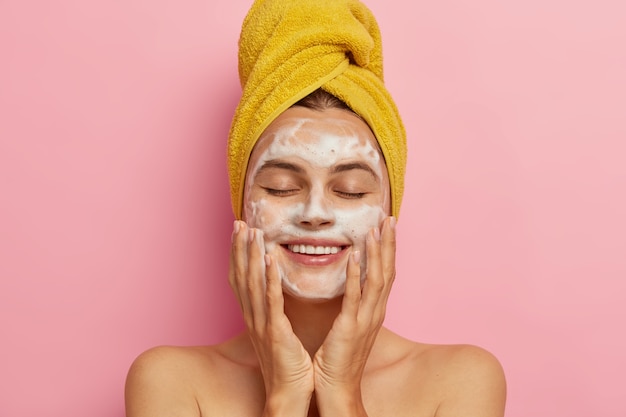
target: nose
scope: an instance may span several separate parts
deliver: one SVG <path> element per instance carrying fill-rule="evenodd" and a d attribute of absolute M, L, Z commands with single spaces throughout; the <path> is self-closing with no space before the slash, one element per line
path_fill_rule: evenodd
<path fill-rule="evenodd" d="M 303 227 L 311 229 L 325 228 L 331 226 L 335 223 L 335 215 L 330 203 L 326 200 L 323 192 L 315 190 L 312 190 L 309 194 L 304 204 L 299 220 L 299 224 Z"/>

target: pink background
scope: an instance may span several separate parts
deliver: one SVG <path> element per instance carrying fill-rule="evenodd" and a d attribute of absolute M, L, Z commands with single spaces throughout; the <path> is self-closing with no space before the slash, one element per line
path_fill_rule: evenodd
<path fill-rule="evenodd" d="M 123 416 L 123 381 L 132 359 L 142 351 L 157 344 L 205 344 L 219 342 L 242 328 L 238 310 L 226 281 L 231 216 L 224 157 L 226 132 L 240 91 L 236 75 L 236 40 L 249 1 L 215 0 L 38 1 L 2 0 L 0 12 L 0 416 Z M 626 191 L 626 10 L 621 0 L 412 1 L 369 0 L 383 31 L 387 82 L 405 118 L 410 144 L 407 191 L 400 219 L 398 274 L 386 325 L 408 337 L 426 342 L 479 344 L 494 352 L 504 365 L 509 385 L 507 416 L 626 416 L 625 390 Z"/>

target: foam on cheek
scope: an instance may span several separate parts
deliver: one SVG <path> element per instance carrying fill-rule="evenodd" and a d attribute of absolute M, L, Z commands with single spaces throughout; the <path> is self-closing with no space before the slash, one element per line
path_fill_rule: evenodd
<path fill-rule="evenodd" d="M 364 239 L 368 231 L 375 227 L 379 227 L 386 216 L 386 214 L 383 209 L 379 206 L 364 205 L 357 209 L 350 209 L 336 210 L 336 222 L 342 230 L 355 241 L 362 239 Z"/>
<path fill-rule="evenodd" d="M 246 218 L 249 226 L 263 230 L 267 241 L 268 240 L 278 235 L 284 227 L 284 225 L 288 220 L 283 213 L 284 209 L 280 209 L 278 210 L 263 198 L 256 201 L 248 201 L 246 204 Z"/>
<path fill-rule="evenodd" d="M 361 250 L 361 275 L 362 281 L 365 277 L 367 264 L 367 256 L 365 248 L 365 241 L 367 234 L 371 228 L 379 227 L 387 215 L 381 206 L 376 206 L 364 205 L 356 210 L 337 210 L 337 224 L 340 224 L 345 233 L 349 235 L 355 246 L 354 249 Z"/>
<path fill-rule="evenodd" d="M 290 227 L 292 223 L 303 212 L 304 205 L 300 203 L 281 208 L 274 207 L 264 199 L 259 199 L 258 201 L 250 202 L 246 205 L 248 223 L 252 227 L 258 228 L 264 231 L 266 253 L 275 253 L 278 247 L 277 238 L 291 230 L 291 236 L 296 236 L 299 229 Z M 280 262 L 277 265 L 280 277 L 283 284 L 291 293 L 303 296 L 306 295 L 288 276 Z"/>

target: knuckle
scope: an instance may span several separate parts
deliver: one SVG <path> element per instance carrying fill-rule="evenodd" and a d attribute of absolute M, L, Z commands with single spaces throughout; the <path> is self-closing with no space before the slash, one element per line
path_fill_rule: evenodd
<path fill-rule="evenodd" d="M 245 284 L 246 288 L 249 293 L 253 293 L 257 291 L 258 287 L 256 284 L 256 280 L 254 279 L 248 279 Z"/>
<path fill-rule="evenodd" d="M 385 287 L 385 285 L 384 281 L 380 280 L 375 280 L 371 281 L 371 287 L 374 291 L 378 292 L 382 292 Z"/>
<path fill-rule="evenodd" d="M 279 296 L 273 291 L 266 291 L 265 296 L 266 301 L 269 306 L 274 305 L 275 302 L 279 301 Z"/>
<path fill-rule="evenodd" d="M 386 267 L 384 273 L 390 282 L 393 282 L 395 279 L 396 273 L 395 266 L 391 265 L 393 266 Z"/>

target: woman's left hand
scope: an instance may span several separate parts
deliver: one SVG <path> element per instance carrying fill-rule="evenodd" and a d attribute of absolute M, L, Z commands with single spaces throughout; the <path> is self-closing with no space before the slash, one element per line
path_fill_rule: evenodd
<path fill-rule="evenodd" d="M 348 262 L 346 285 L 341 310 L 323 344 L 315 355 L 313 362 L 315 373 L 315 390 L 318 407 L 322 415 L 335 415 L 342 410 L 352 415 L 364 415 L 361 397 L 361 381 L 366 363 L 385 317 L 386 305 L 395 276 L 395 218 L 389 217 L 383 223 L 380 232 L 376 229 L 369 230 L 366 240 L 367 272 L 362 291 L 360 281 L 360 253 L 353 251 Z M 357 401 L 345 401 L 353 398 Z"/>

